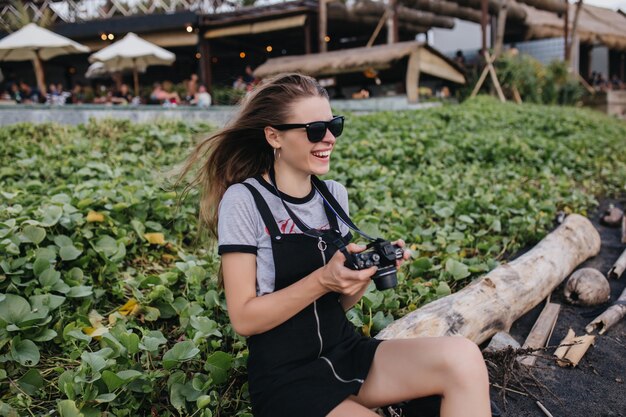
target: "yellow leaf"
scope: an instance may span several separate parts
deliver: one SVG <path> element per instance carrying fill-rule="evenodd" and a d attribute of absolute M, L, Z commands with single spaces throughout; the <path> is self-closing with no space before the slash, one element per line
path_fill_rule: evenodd
<path fill-rule="evenodd" d="M 104 222 L 104 215 L 95 211 L 92 210 L 88 212 L 87 218 L 87 222 Z"/>
<path fill-rule="evenodd" d="M 122 316 L 119 312 L 116 311 L 108 316 L 108 322 L 110 326 L 114 326 L 116 323 L 118 319 L 123 318 L 126 316 Z"/>
<path fill-rule="evenodd" d="M 148 233 L 144 234 L 144 236 L 148 241 L 150 244 L 165 245 L 165 241 L 163 233 Z"/>
<path fill-rule="evenodd" d="M 173 262 L 176 258 L 176 257 L 170 254 L 162 254 L 161 258 L 162 258 L 163 261 L 169 263 L 169 262 Z"/>
<path fill-rule="evenodd" d="M 119 308 L 118 312 L 124 316 L 126 316 L 130 314 L 132 314 L 136 307 L 138 307 L 138 303 L 136 299 L 132 298 L 131 298 L 121 307 Z"/>
<path fill-rule="evenodd" d="M 97 340 L 99 340 L 102 335 L 108 333 L 109 331 L 110 330 L 106 327 L 102 326 L 96 328 L 92 327 L 84 327 L 83 330 L 84 333 L 96 339 Z"/>
<path fill-rule="evenodd" d="M 100 315 L 97 311 L 92 309 L 88 314 L 88 318 L 91 325 L 95 328 L 100 327 L 102 326 L 102 322 L 104 319 L 104 317 Z"/>

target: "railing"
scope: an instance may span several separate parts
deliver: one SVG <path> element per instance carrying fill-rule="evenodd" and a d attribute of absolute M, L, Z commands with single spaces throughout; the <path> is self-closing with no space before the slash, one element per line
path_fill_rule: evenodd
<path fill-rule="evenodd" d="M 0 0 L 0 26 L 9 27 L 16 21 L 31 21 L 37 23 L 46 20 L 69 23 L 123 16 L 159 14 L 168 14 L 183 11 L 193 11 L 200 14 L 206 14 L 233 10 L 244 5 L 254 4 L 255 0 L 61 0 L 32 0 L 28 1 L 8 0 Z"/>

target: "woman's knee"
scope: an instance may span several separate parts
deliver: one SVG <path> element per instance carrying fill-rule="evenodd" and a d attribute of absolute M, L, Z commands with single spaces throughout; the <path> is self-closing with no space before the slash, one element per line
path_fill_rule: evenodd
<path fill-rule="evenodd" d="M 444 357 L 442 361 L 443 372 L 448 375 L 447 381 L 453 385 L 472 383 L 474 384 L 482 379 L 487 379 L 487 372 L 483 357 L 477 345 L 473 342 L 463 337 L 451 337 L 445 342 L 446 346 L 441 352 Z"/>

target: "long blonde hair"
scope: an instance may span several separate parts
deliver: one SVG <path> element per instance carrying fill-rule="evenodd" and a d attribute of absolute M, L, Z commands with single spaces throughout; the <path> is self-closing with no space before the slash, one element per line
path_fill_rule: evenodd
<path fill-rule="evenodd" d="M 315 96 L 328 98 L 328 94 L 324 88 L 320 86 L 314 78 L 296 73 L 289 73 L 275 76 L 261 83 L 241 101 L 239 113 L 222 129 L 200 141 L 183 163 L 176 180 L 175 188 L 181 183 L 195 164 L 200 161 L 201 165 L 193 179 L 185 186 L 182 196 L 189 192 L 191 188 L 200 187 L 199 225 L 201 230 L 206 228 L 212 236 L 217 237 L 218 206 L 227 188 L 248 178 L 267 172 L 274 160 L 272 148 L 265 139 L 264 127 L 286 123 L 294 102 L 300 99 Z"/>

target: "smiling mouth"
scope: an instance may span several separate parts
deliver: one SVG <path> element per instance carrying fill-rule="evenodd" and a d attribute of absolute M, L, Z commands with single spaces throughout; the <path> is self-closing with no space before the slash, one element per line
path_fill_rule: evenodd
<path fill-rule="evenodd" d="M 312 156 L 313 155 L 318 158 L 323 159 L 327 159 L 330 157 L 331 151 L 332 150 L 327 150 L 329 151 L 317 152 L 312 152 Z"/>

